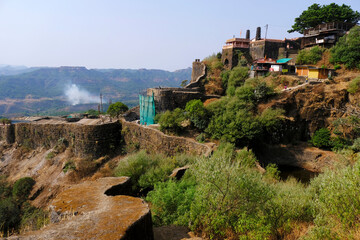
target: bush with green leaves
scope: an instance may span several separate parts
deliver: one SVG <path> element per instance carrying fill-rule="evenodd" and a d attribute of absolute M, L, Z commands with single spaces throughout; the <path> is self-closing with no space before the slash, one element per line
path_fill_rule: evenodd
<path fill-rule="evenodd" d="M 5 234 L 9 231 L 17 228 L 21 218 L 20 219 L 21 212 L 16 202 L 11 198 L 8 198 L 0 200 L 0 231 Z"/>
<path fill-rule="evenodd" d="M 358 91 L 360 84 L 360 77 L 357 77 L 353 79 L 349 84 L 347 91 L 352 94 L 354 94 Z"/>
<path fill-rule="evenodd" d="M 16 181 L 13 186 L 12 191 L 12 195 L 15 201 L 18 202 L 22 203 L 22 202 L 26 201 L 32 189 L 35 184 L 35 180 L 29 177 L 25 177 Z"/>
<path fill-rule="evenodd" d="M 306 49 L 300 50 L 296 60 L 296 64 L 302 65 L 303 64 L 315 64 L 322 59 L 322 55 L 324 51 L 325 50 L 317 46 L 316 46 L 308 50 Z"/>
<path fill-rule="evenodd" d="M 183 128 L 182 123 L 185 119 L 185 115 L 183 110 L 179 108 L 174 109 L 176 110 L 171 111 L 167 110 L 165 113 L 161 114 L 160 118 L 159 118 L 158 122 L 160 125 L 160 130 L 163 131 L 171 132 L 177 134 L 181 133 L 180 132 Z"/>
<path fill-rule="evenodd" d="M 327 149 L 331 147 L 332 146 L 331 141 L 331 131 L 326 128 L 321 128 L 315 132 L 311 138 L 310 143 L 314 146 L 319 148 L 323 148 Z"/>
<path fill-rule="evenodd" d="M 234 143 L 238 146 L 245 146 L 252 142 L 259 140 L 267 130 L 275 129 L 282 122 L 283 111 L 279 109 L 268 109 L 259 115 L 252 112 L 253 104 L 254 103 L 245 101 L 238 96 L 230 97 L 228 96 L 208 105 L 208 109 L 211 113 L 212 117 L 207 129 L 205 131 L 211 136 L 216 139 L 222 139 L 229 142 Z"/>
<path fill-rule="evenodd" d="M 236 94 L 235 93 L 235 89 L 243 84 L 248 77 L 249 75 L 249 68 L 240 66 L 236 66 L 238 67 L 234 67 L 229 73 L 228 79 L 226 81 L 226 78 L 222 78 L 223 80 L 223 85 L 227 87 L 227 94 L 232 95 Z"/>
<path fill-rule="evenodd" d="M 194 199 L 196 190 L 196 185 L 195 181 L 189 178 L 178 181 L 171 180 L 164 182 L 159 182 L 155 184 L 154 190 L 149 193 L 146 198 L 147 201 L 151 202 L 152 208 L 151 208 L 153 220 L 155 226 L 168 225 L 172 224 L 183 225 L 188 226 L 188 218 L 187 214 Z"/>
<path fill-rule="evenodd" d="M 115 176 L 127 176 L 131 178 L 132 187 L 134 191 L 142 191 L 146 189 L 151 189 L 158 182 L 162 182 L 167 180 L 172 171 L 177 167 L 184 166 L 190 161 L 192 161 L 191 157 L 185 157 L 181 155 L 177 155 L 171 158 L 164 156 L 160 154 L 147 154 L 144 150 L 139 152 L 131 155 L 119 163 L 118 167 L 115 170 Z"/>
<path fill-rule="evenodd" d="M 108 106 L 107 115 L 108 113 L 111 117 L 115 117 L 118 118 L 120 115 L 121 114 L 128 110 L 128 107 L 124 104 L 121 102 L 117 102 L 112 104 Z"/>
<path fill-rule="evenodd" d="M 201 100 L 195 99 L 188 102 L 187 103 L 185 108 L 186 116 L 192 123 L 195 127 L 201 130 L 205 129 L 207 127 L 209 119 L 209 114 L 207 110 L 204 106 Z"/>
<path fill-rule="evenodd" d="M 349 33 L 340 38 L 338 42 L 336 44 L 331 50 L 331 60 L 330 58 L 331 63 L 335 64 L 337 63 L 344 64 L 346 68 L 350 69 L 354 69 L 355 68 L 360 69 L 360 26 L 354 26 L 349 32 Z"/>
<path fill-rule="evenodd" d="M 351 147 L 351 149 L 355 152 L 360 152 L 360 138 L 356 138 L 358 139 L 355 139 Z"/>
<path fill-rule="evenodd" d="M 360 211 L 360 200 L 358 195 L 360 183 L 360 161 L 358 160 L 353 166 L 339 167 L 327 170 L 316 178 L 312 180 L 310 185 L 313 197 L 314 207 L 313 214 L 315 218 L 314 222 L 315 226 L 310 235 L 314 239 L 355 239 L 358 235 L 358 231 Z"/>

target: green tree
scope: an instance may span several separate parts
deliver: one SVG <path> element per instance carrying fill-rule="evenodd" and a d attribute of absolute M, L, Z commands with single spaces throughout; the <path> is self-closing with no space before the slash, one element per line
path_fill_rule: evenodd
<path fill-rule="evenodd" d="M 203 104 L 201 101 L 202 100 L 190 100 L 186 105 L 185 110 L 187 114 L 187 116 L 194 125 L 197 128 L 202 130 L 206 128 L 208 124 L 209 116 L 208 118 L 208 113 Z"/>
<path fill-rule="evenodd" d="M 16 228 L 20 221 L 20 214 L 21 214 L 20 210 L 14 201 L 10 198 L 5 198 L 7 199 L 0 200 L 0 230 L 4 233 L 8 232 L 11 228 L 12 229 Z"/>
<path fill-rule="evenodd" d="M 18 202 L 18 203 L 22 203 L 26 201 L 32 189 L 35 184 L 35 180 L 29 177 L 25 177 L 16 181 L 14 185 L 13 186 L 12 193 L 14 200 Z"/>
<path fill-rule="evenodd" d="M 93 109 L 89 109 L 86 113 L 90 115 L 97 116 L 99 115 L 99 112 L 98 111 Z"/>
<path fill-rule="evenodd" d="M 331 134 L 329 130 L 325 128 L 322 128 L 320 129 L 314 133 L 314 134 L 311 138 L 310 142 L 311 142 L 313 146 L 320 148 L 327 148 L 331 147 Z"/>
<path fill-rule="evenodd" d="M 177 108 L 173 111 L 167 111 L 161 115 L 159 120 L 160 128 L 161 131 L 169 131 L 177 134 L 183 129 L 182 124 L 182 123 L 185 119 L 184 111 L 182 109 L 178 108 Z"/>
<path fill-rule="evenodd" d="M 360 69 L 360 26 L 355 26 L 350 30 L 348 34 L 342 37 L 331 50 L 331 62 L 334 63 L 340 63 L 345 64 L 345 67 L 349 69 L 355 68 Z"/>
<path fill-rule="evenodd" d="M 315 64 L 322 59 L 322 55 L 324 51 L 325 50 L 317 46 L 316 46 L 308 50 L 306 49 L 300 50 L 298 56 L 296 60 L 296 64 L 300 64 L 298 65 L 305 64 Z"/>
<path fill-rule="evenodd" d="M 335 3 L 332 3 L 328 5 L 323 5 L 315 4 L 311 5 L 307 10 L 303 11 L 299 17 L 295 18 L 295 23 L 292 27 L 292 29 L 288 30 L 289 33 L 296 32 L 303 33 L 305 29 L 316 27 L 318 24 L 332 22 L 343 22 L 355 24 L 360 20 L 360 12 L 352 10 L 350 6 L 344 4 L 340 6 Z"/>
<path fill-rule="evenodd" d="M 108 109 L 107 112 L 111 117 L 114 117 L 118 118 L 120 114 L 121 114 L 128 110 L 128 107 L 124 104 L 121 102 L 117 102 L 112 104 L 111 104 Z"/>

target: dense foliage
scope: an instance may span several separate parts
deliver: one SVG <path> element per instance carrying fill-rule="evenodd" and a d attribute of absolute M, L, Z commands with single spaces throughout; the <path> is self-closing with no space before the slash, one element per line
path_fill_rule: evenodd
<path fill-rule="evenodd" d="M 192 157 L 188 156 L 180 155 L 172 157 L 172 158 L 161 155 L 162 154 L 152 155 L 146 154 L 144 150 L 129 156 L 119 164 L 115 171 L 115 176 L 127 176 L 131 177 L 131 181 L 133 185 L 133 190 L 141 191 L 153 188 L 154 184 L 158 182 L 162 182 L 168 179 L 168 177 L 174 168 L 178 167 L 183 166 L 192 161 Z"/>
<path fill-rule="evenodd" d="M 320 148 L 330 148 L 331 146 L 331 134 L 329 130 L 325 128 L 321 128 L 315 132 L 311 138 L 310 142 L 311 142 L 313 146 Z"/>
<path fill-rule="evenodd" d="M 324 49 L 321 48 L 317 46 L 316 46 L 308 50 L 306 49 L 300 50 L 296 60 L 296 64 L 302 65 L 303 64 L 315 64 L 322 59 L 322 56 Z"/>
<path fill-rule="evenodd" d="M 336 44 L 331 50 L 331 62 L 334 63 L 339 63 L 344 64 L 346 68 L 352 69 L 355 68 L 360 69 L 360 26 L 355 26 L 350 30 L 348 34 L 339 39 L 339 40 Z"/>
<path fill-rule="evenodd" d="M 34 230 L 38 229 L 46 224 L 48 220 L 47 214 L 43 210 L 35 208 L 29 204 L 28 199 L 31 190 L 35 182 L 33 179 L 28 177 L 22 178 L 16 181 L 13 186 L 6 182 L 5 177 L 1 176 L 0 179 L 0 233 L 5 236 L 10 233 L 18 231 L 21 229 L 27 229 Z"/>
<path fill-rule="evenodd" d="M 223 239 L 230 236 L 245 239 L 268 239 L 274 237 L 280 238 L 296 227 L 297 222 L 308 222 L 312 220 L 311 211 L 312 207 L 311 196 L 305 187 L 292 179 L 285 182 L 279 182 L 276 167 L 272 166 L 267 168 L 268 173 L 262 174 L 255 170 L 256 158 L 252 152 L 245 149 L 236 152 L 232 144 L 221 144 L 211 157 L 199 157 L 195 160 L 186 161 L 191 167 L 180 180 L 172 179 L 167 177 L 151 178 L 154 190 L 149 192 L 146 198 L 151 204 L 153 220 L 156 226 L 174 224 L 188 226 L 193 230 L 201 231 L 212 239 Z M 135 184 L 140 184 L 140 179 L 149 174 L 149 162 L 138 159 L 137 169 L 143 169 L 141 175 L 134 168 L 126 175 L 136 178 Z M 132 156 L 135 158 L 155 158 L 143 152 Z M 169 165 L 175 161 L 171 158 L 162 158 Z M 120 163 L 119 168 L 124 164 Z"/>
<path fill-rule="evenodd" d="M 107 111 L 107 115 L 108 113 L 111 117 L 115 117 L 118 118 L 120 115 L 121 114 L 128 110 L 128 107 L 124 104 L 121 102 L 117 102 L 112 104 L 111 104 L 108 109 Z"/>
<path fill-rule="evenodd" d="M 358 91 L 360 84 L 360 77 L 357 77 L 353 79 L 349 84 L 347 91 L 352 94 L 354 94 Z"/>
<path fill-rule="evenodd" d="M 265 82 L 262 82 L 258 79 L 248 79 L 242 86 L 237 88 L 233 96 L 224 97 L 219 100 L 208 105 L 208 109 L 212 116 L 209 125 L 205 131 L 211 135 L 214 139 L 222 139 L 240 146 L 245 146 L 252 142 L 259 140 L 268 130 L 274 130 L 281 123 L 283 111 L 279 109 L 268 109 L 258 114 L 254 109 L 255 104 L 259 101 L 264 100 L 273 95 L 274 93 L 273 89 L 267 86 Z"/>
<path fill-rule="evenodd" d="M 295 22 L 291 29 L 287 31 L 290 33 L 295 32 L 303 33 L 305 29 L 311 28 L 316 26 L 322 23 L 337 22 L 343 22 L 356 24 L 360 19 L 360 12 L 352 10 L 350 6 L 344 4 L 340 6 L 335 3 L 332 3 L 328 5 L 320 5 L 316 3 L 307 8 L 307 10 L 303 11 L 299 17 L 295 18 Z"/>
<path fill-rule="evenodd" d="M 187 119 L 188 118 L 189 118 L 193 125 L 197 128 L 201 130 L 205 129 L 207 127 L 209 119 L 209 114 L 207 110 L 204 106 L 201 100 L 192 100 L 187 103 L 185 109 Z"/>
<path fill-rule="evenodd" d="M 183 128 L 182 123 L 185 119 L 185 115 L 183 110 L 179 108 L 178 108 L 173 111 L 170 111 L 168 109 L 165 113 L 161 114 L 158 118 L 158 122 L 160 125 L 160 130 L 162 131 L 171 132 L 177 134 L 181 133 L 180 132 Z"/>

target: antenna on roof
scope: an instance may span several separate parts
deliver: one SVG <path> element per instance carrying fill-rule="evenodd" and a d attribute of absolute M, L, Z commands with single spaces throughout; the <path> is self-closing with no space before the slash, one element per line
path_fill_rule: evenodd
<path fill-rule="evenodd" d="M 265 25 L 266 30 L 265 35 L 265 41 L 267 37 L 268 25 L 268 24 Z"/>

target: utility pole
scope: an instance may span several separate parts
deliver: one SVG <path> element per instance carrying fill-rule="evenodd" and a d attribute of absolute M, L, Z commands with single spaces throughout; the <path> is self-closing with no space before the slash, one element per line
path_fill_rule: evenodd
<path fill-rule="evenodd" d="M 102 93 L 100 93 L 100 106 L 101 112 L 103 112 L 103 108 L 102 99 Z"/>
<path fill-rule="evenodd" d="M 265 27 L 266 28 L 265 35 L 265 41 L 267 37 L 268 28 L 268 24 L 266 24 Z"/>

